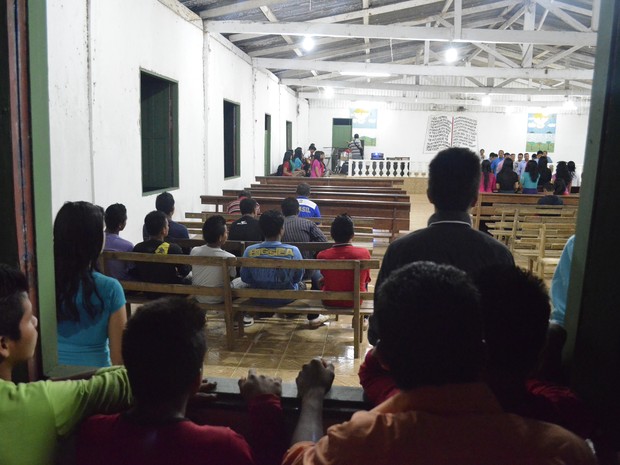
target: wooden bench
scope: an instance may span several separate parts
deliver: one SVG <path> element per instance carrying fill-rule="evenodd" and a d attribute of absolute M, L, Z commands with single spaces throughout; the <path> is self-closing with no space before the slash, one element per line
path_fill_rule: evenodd
<path fill-rule="evenodd" d="M 204 212 L 186 212 L 185 217 L 189 219 L 199 219 L 204 222 L 208 218 L 215 215 L 223 216 L 229 224 L 240 218 L 241 214 L 231 214 L 220 212 L 214 212 L 206 211 Z M 359 226 L 374 229 L 374 218 L 370 217 L 364 217 L 356 216 L 352 218 L 356 226 Z M 336 217 L 332 215 L 323 215 L 318 218 L 307 218 L 321 225 L 331 226 L 331 224 Z"/>
<path fill-rule="evenodd" d="M 376 228 L 390 231 L 392 239 L 401 231 L 409 230 L 411 203 L 407 202 L 363 200 L 353 200 L 345 202 L 341 199 L 329 199 L 315 199 L 322 212 L 326 215 L 335 216 L 346 212 L 353 217 L 362 216 L 374 218 Z M 201 204 L 213 206 L 216 212 L 222 211 L 230 201 L 235 200 L 238 196 L 210 195 L 201 195 Z M 279 210 L 282 201 L 282 197 L 252 196 L 256 201 L 260 203 L 262 212 L 272 209 Z"/>
<path fill-rule="evenodd" d="M 511 249 L 516 258 L 520 257 L 528 260 L 528 269 L 536 273 L 541 279 L 545 279 L 546 275 L 546 271 L 553 271 L 557 265 L 563 249 L 569 237 L 575 234 L 576 225 L 572 223 L 537 222 L 535 223 L 521 223 L 520 228 L 516 233 Z"/>
<path fill-rule="evenodd" d="M 347 186 L 333 186 L 311 185 L 311 192 L 328 191 L 332 191 L 336 189 L 342 192 L 354 192 L 377 193 L 407 194 L 407 192 L 400 187 L 370 186 L 363 185 Z M 247 189 L 251 192 L 276 188 L 285 188 L 292 192 L 296 192 L 297 185 L 289 183 L 275 184 L 277 183 L 263 184 L 258 184 L 254 183 Z"/>
<path fill-rule="evenodd" d="M 243 335 L 242 315 L 246 312 L 257 313 L 294 314 L 325 313 L 335 315 L 349 315 L 353 316 L 354 350 L 355 359 L 360 357 L 364 331 L 363 316 L 372 314 L 373 292 L 360 292 L 360 270 L 379 269 L 379 260 L 280 260 L 274 259 L 203 257 L 196 256 L 145 254 L 104 251 L 100 257 L 104 273 L 106 260 L 115 260 L 131 262 L 168 263 L 166 264 L 213 266 L 221 267 L 223 275 L 228 276 L 228 267 L 235 267 L 336 270 L 352 271 L 354 278 L 353 291 L 289 290 L 272 290 L 245 288 L 231 289 L 229 280 L 224 280 L 224 288 L 213 288 L 184 284 L 162 284 L 138 281 L 120 281 L 125 291 L 139 292 L 144 294 L 127 294 L 128 312 L 133 304 L 142 304 L 150 299 L 143 293 L 153 294 L 194 296 L 216 296 L 222 299 L 222 304 L 200 304 L 205 309 L 224 311 L 227 345 L 230 350 L 234 347 L 234 322 L 238 321 L 238 334 Z M 254 298 L 282 299 L 296 299 L 291 303 L 276 307 L 260 306 L 253 301 Z M 325 307 L 321 300 L 349 300 L 353 302 L 353 308 Z"/>
<path fill-rule="evenodd" d="M 410 202 L 410 196 L 405 193 L 397 193 L 375 192 L 371 193 L 365 192 L 349 192 L 338 190 L 320 190 L 312 191 L 310 199 L 316 202 L 323 199 L 341 199 L 346 202 L 352 201 L 363 200 L 394 201 L 397 202 Z M 267 185 L 268 189 L 252 189 L 253 196 L 263 196 L 278 197 L 282 199 L 289 197 L 296 197 L 295 189 L 283 187 L 283 188 L 278 187 L 272 188 Z M 223 191 L 223 195 L 238 197 L 239 190 L 227 189 Z"/>
<path fill-rule="evenodd" d="M 510 194 L 488 193 L 479 193 L 476 205 L 472 208 L 473 228 L 480 229 L 481 222 L 492 221 L 492 217 L 497 215 L 497 208 L 501 206 L 503 208 L 512 206 L 515 208 L 519 207 L 532 206 L 536 207 L 539 199 L 545 195 L 539 194 Z M 563 207 L 578 207 L 579 203 L 579 195 L 566 195 L 561 197 L 564 203 Z"/>
<path fill-rule="evenodd" d="M 335 176 L 316 178 L 289 176 L 258 176 L 254 179 L 261 184 L 277 184 L 288 183 L 296 185 L 302 182 L 304 182 L 312 186 L 316 185 L 329 186 L 364 186 L 387 187 L 402 187 L 405 181 L 401 178 L 390 179 L 388 178 L 376 178 L 372 177 L 364 178 L 353 178 L 341 176 Z"/>

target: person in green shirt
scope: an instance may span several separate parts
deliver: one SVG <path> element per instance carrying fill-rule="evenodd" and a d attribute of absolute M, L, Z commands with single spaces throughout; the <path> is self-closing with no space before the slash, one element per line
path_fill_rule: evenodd
<path fill-rule="evenodd" d="M 12 379 L 13 368 L 28 361 L 33 357 L 38 337 L 37 328 L 38 322 L 32 311 L 32 306 L 28 296 L 28 283 L 22 272 L 0 263 L 0 465 L 27 464 L 47 465 L 55 463 L 58 440 L 71 434 L 81 420 L 95 413 L 111 413 L 126 409 L 132 400 L 131 390 L 125 369 L 121 367 L 110 367 L 96 371 L 90 379 L 66 381 L 43 381 L 15 384 Z"/>

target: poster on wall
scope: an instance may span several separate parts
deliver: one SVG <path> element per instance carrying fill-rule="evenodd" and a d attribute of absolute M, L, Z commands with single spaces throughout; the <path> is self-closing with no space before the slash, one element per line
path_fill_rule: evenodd
<path fill-rule="evenodd" d="M 428 120 L 424 150 L 425 153 L 435 153 L 446 148 L 453 147 L 464 147 L 473 150 L 477 150 L 477 120 L 469 117 L 459 116 L 443 116 L 430 116 Z"/>
<path fill-rule="evenodd" d="M 352 120 L 352 130 L 353 134 L 359 134 L 360 138 L 364 141 L 364 147 L 372 147 L 376 146 L 377 128 L 377 109 L 367 109 L 357 107 L 359 108 L 350 108 L 350 116 Z"/>
<path fill-rule="evenodd" d="M 526 146 L 525 151 L 535 153 L 539 150 L 546 151 L 551 153 L 554 152 L 557 116 L 557 114 L 529 113 L 528 118 Z"/>

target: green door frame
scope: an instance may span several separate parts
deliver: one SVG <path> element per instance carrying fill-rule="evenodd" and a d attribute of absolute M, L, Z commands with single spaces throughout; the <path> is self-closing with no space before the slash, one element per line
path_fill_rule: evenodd
<path fill-rule="evenodd" d="M 271 173 L 271 120 L 271 114 L 265 114 L 264 119 L 264 175 L 267 176 Z"/>

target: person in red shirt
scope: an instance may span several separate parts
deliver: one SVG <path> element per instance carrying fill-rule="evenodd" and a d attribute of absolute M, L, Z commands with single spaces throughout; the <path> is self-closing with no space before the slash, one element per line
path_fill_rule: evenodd
<path fill-rule="evenodd" d="M 176 297 L 168 297 L 145 304 L 129 321 L 123 335 L 123 356 L 135 402 L 132 408 L 125 413 L 113 415 L 97 415 L 89 418 L 82 424 L 77 441 L 76 456 L 78 464 L 124 464 L 161 465 L 175 463 L 187 465 L 221 464 L 226 463 L 244 465 L 271 463 L 282 456 L 286 444 L 281 444 L 284 433 L 280 402 L 281 380 L 256 376 L 253 371 L 239 382 L 241 394 L 249 403 L 252 431 L 257 446 L 253 451 L 242 436 L 227 427 L 198 425 L 185 417 L 188 400 L 202 387 L 208 390 L 214 388 L 213 384 L 203 384 L 202 378 L 203 362 L 206 351 L 205 312 L 192 300 Z"/>
<path fill-rule="evenodd" d="M 354 223 L 350 216 L 345 213 L 336 217 L 332 223 L 330 230 L 331 235 L 335 242 L 334 246 L 318 253 L 317 259 L 336 260 L 344 260 L 348 259 L 359 260 L 366 260 L 371 258 L 370 253 L 366 248 L 353 246 L 351 242 L 354 236 Z M 353 272 L 348 270 L 320 270 L 323 277 L 322 290 L 327 291 L 349 291 L 353 290 L 354 280 Z M 371 280 L 370 275 L 370 270 L 361 270 L 360 275 L 360 290 L 365 292 L 368 288 L 368 284 Z M 339 307 L 353 307 L 353 301 L 341 301 L 327 300 L 323 301 L 324 305 Z"/>

